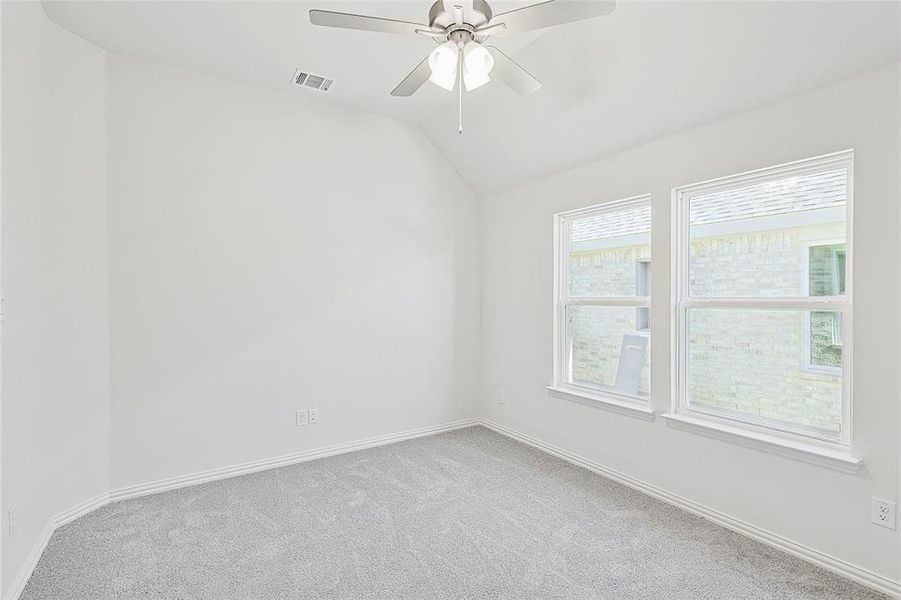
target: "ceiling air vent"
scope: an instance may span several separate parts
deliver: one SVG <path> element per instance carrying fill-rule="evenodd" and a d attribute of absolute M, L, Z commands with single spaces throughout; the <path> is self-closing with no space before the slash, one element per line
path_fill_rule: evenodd
<path fill-rule="evenodd" d="M 334 82 L 333 80 L 298 69 L 294 72 L 293 81 L 294 85 L 302 87 L 311 88 L 323 92 L 327 92 L 329 88 Z"/>

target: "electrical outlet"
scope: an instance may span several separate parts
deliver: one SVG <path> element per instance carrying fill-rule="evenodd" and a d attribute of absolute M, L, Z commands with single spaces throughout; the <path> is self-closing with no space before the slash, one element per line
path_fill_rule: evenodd
<path fill-rule="evenodd" d="M 871 521 L 878 525 L 894 530 L 896 526 L 896 502 L 873 497 L 871 500 Z"/>
<path fill-rule="evenodd" d="M 504 405 L 506 401 L 505 394 L 504 390 L 497 390 L 496 397 L 496 401 L 498 405 Z"/>
<path fill-rule="evenodd" d="M 306 410 L 297 410 L 295 413 L 295 426 L 299 427 L 302 426 L 306 426 L 309 422 L 309 412 Z"/>
<path fill-rule="evenodd" d="M 309 412 L 309 424 L 312 425 L 317 423 L 318 421 L 318 409 L 310 409 Z"/>
<path fill-rule="evenodd" d="M 8 531 L 8 538 L 12 539 L 16 530 L 16 515 L 17 509 L 15 506 L 11 506 L 8 511 L 7 521 Z"/>

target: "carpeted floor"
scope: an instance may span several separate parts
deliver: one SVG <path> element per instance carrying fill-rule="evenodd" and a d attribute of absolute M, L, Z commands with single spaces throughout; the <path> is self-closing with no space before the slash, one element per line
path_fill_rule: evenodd
<path fill-rule="evenodd" d="M 517 598 L 690 599 L 779 598 L 789 600 L 840 598 L 858 600 L 883 597 L 806 563 L 487 430 L 477 427 L 112 504 L 69 524 L 56 532 L 20 600 L 182 599 L 238 600 L 316 598 Z"/>

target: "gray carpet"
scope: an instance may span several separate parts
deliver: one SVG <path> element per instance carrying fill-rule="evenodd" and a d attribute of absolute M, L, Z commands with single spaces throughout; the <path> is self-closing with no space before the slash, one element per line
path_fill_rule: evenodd
<path fill-rule="evenodd" d="M 765 599 L 862 599 L 883 597 L 806 563 L 487 430 L 477 427 L 112 504 L 56 531 L 21 600 L 180 599 L 238 600 L 314 598 L 444 598 Z"/>

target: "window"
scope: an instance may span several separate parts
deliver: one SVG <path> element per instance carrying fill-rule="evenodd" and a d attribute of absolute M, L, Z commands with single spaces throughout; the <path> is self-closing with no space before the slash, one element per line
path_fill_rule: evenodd
<path fill-rule="evenodd" d="M 812 372 L 841 373 L 842 335 L 842 315 L 837 312 L 811 312 L 809 320 L 805 325 L 802 338 L 803 368 Z M 845 292 L 845 243 L 820 241 L 804 246 L 806 294 L 810 296 L 843 296 Z"/>
<path fill-rule="evenodd" d="M 650 235 L 651 219 L 650 196 L 643 196 L 556 215 L 557 249 L 555 271 L 555 382 L 551 389 L 595 400 L 642 404 L 644 413 L 649 411 L 650 271 Z"/>
<path fill-rule="evenodd" d="M 730 427 L 745 433 L 807 440 L 811 445 L 850 446 L 850 343 L 851 293 L 849 211 L 852 193 L 852 153 L 846 152 L 676 189 L 676 332 L 677 354 L 675 412 L 701 422 Z"/>

